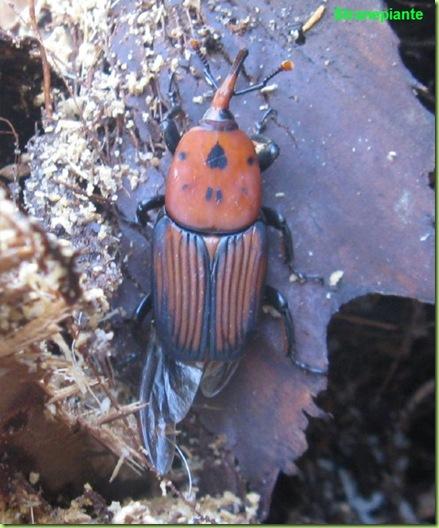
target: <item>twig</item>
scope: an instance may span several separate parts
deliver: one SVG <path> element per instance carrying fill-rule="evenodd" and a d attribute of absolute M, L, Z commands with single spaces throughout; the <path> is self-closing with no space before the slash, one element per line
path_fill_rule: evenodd
<path fill-rule="evenodd" d="M 30 17 L 35 34 L 36 35 L 40 51 L 43 73 L 43 86 L 46 114 L 49 120 L 51 119 L 53 114 L 53 109 L 51 91 L 51 74 L 46 52 L 39 30 L 36 16 L 35 5 L 35 0 L 30 0 L 29 7 L 29 11 Z"/>
<path fill-rule="evenodd" d="M 391 323 L 373 320 L 365 317 L 348 314 L 338 313 L 334 315 L 334 319 L 347 321 L 351 323 L 366 326 L 378 328 L 385 330 L 392 331 L 399 331 L 400 329 L 398 325 Z"/>
<path fill-rule="evenodd" d="M 401 414 L 400 422 L 403 429 L 407 429 L 411 416 L 416 408 L 427 398 L 434 395 L 435 389 L 435 379 L 431 379 L 421 385 L 408 400 Z"/>
<path fill-rule="evenodd" d="M 77 394 L 81 392 L 81 388 L 75 383 L 61 389 L 57 390 L 47 403 L 48 405 L 68 398 Z M 89 387 L 94 387 L 99 383 L 96 381 L 94 381 L 89 384 Z"/>
<path fill-rule="evenodd" d="M 302 28 L 301 28 L 304 33 L 308 31 L 318 23 L 322 17 L 327 7 L 323 4 L 317 8 L 302 26 Z"/>
<path fill-rule="evenodd" d="M 148 405 L 148 403 L 136 402 L 135 403 L 121 407 L 117 409 L 111 411 L 107 414 L 96 421 L 96 425 L 102 425 L 119 419 L 126 416 L 134 413 L 142 409 Z"/>
<path fill-rule="evenodd" d="M 413 302 L 410 308 L 411 310 L 408 323 L 405 325 L 401 342 L 399 353 L 391 365 L 383 382 L 376 392 L 374 400 L 377 404 L 393 378 L 399 367 L 401 362 L 409 356 L 412 351 L 413 342 L 420 336 L 419 332 L 420 322 L 424 313 L 422 305 L 419 303 Z"/>
<path fill-rule="evenodd" d="M 0 117 L 0 121 L 6 123 L 10 129 L 12 131 L 10 132 L 4 132 L 5 134 L 9 134 L 14 136 L 14 142 L 15 146 L 14 153 L 15 160 L 13 174 L 13 179 L 17 181 L 18 171 L 18 167 L 19 145 L 19 137 L 12 123 L 6 118 Z"/>

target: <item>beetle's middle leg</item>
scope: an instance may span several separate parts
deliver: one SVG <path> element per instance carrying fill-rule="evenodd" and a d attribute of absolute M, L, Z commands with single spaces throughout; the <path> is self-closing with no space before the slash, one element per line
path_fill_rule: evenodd
<path fill-rule="evenodd" d="M 282 237 L 285 262 L 288 266 L 290 270 L 297 278 L 298 282 L 303 283 L 310 281 L 315 281 L 323 284 L 323 278 L 315 275 L 306 275 L 296 270 L 293 265 L 294 257 L 294 250 L 292 233 L 284 216 L 272 208 L 263 206 L 262 211 L 263 217 L 266 224 L 280 231 Z"/>
<path fill-rule="evenodd" d="M 286 334 L 287 344 L 287 355 L 295 365 L 304 370 L 306 370 L 312 373 L 323 375 L 327 373 L 327 369 L 322 369 L 315 367 L 313 367 L 297 359 L 296 354 L 296 346 L 294 325 L 289 307 L 286 298 L 276 289 L 266 284 L 264 294 L 264 304 L 268 305 L 275 309 L 280 315 L 282 318 Z"/>
<path fill-rule="evenodd" d="M 165 202 L 165 197 L 162 194 L 154 196 L 154 197 L 139 203 L 136 210 L 136 215 L 138 223 L 144 227 L 150 219 L 149 216 L 149 211 L 163 207 Z"/>

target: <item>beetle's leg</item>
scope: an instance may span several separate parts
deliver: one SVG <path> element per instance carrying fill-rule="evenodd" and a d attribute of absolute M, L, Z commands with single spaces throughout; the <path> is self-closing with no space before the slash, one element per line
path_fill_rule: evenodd
<path fill-rule="evenodd" d="M 267 120 L 275 116 L 276 112 L 273 108 L 269 108 L 263 115 L 261 119 L 255 124 L 255 133 L 250 137 L 254 144 L 259 163 L 260 169 L 262 171 L 266 170 L 276 159 L 279 156 L 280 150 L 277 144 L 269 138 L 261 134 L 266 127 Z"/>
<path fill-rule="evenodd" d="M 136 214 L 138 222 L 144 227 L 150 219 L 149 216 L 149 211 L 160 208 L 164 206 L 165 199 L 164 195 L 156 195 L 155 197 L 139 203 L 136 210 Z"/>
<path fill-rule="evenodd" d="M 146 294 L 141 300 L 131 316 L 124 319 L 124 325 L 130 325 L 134 335 L 137 335 L 140 325 L 148 315 L 152 309 L 152 298 L 151 294 Z M 143 352 L 136 347 L 135 351 L 125 352 L 120 357 L 116 356 L 114 359 L 115 368 L 119 371 L 124 371 L 128 367 L 138 362 Z"/>
<path fill-rule="evenodd" d="M 141 300 L 134 312 L 132 319 L 136 326 L 140 325 L 151 311 L 152 309 L 152 297 L 151 293 L 147 293 Z"/>
<path fill-rule="evenodd" d="M 177 86 L 175 80 L 175 73 L 171 74 L 168 90 L 168 97 L 171 103 L 171 107 L 165 114 L 160 124 L 160 125 L 164 140 L 169 151 L 174 154 L 181 137 L 181 136 L 174 118 L 184 113 L 178 102 L 179 95 Z"/>
<path fill-rule="evenodd" d="M 174 154 L 180 140 L 181 136 L 177 126 L 174 118 L 179 114 L 183 112 L 180 106 L 176 106 L 166 113 L 160 125 L 163 136 L 163 138 L 168 149 L 172 154 Z"/>
<path fill-rule="evenodd" d="M 256 122 L 255 127 L 255 134 L 259 134 L 264 131 L 267 125 L 268 120 L 272 118 L 274 119 L 277 115 L 277 111 L 273 108 L 271 107 L 270 106 L 262 116 L 260 120 Z"/>
<path fill-rule="evenodd" d="M 272 164 L 277 158 L 279 156 L 280 150 L 278 146 L 274 141 L 267 137 L 261 134 L 253 134 L 250 138 L 253 142 L 258 159 L 259 165 L 261 172 L 265 170 L 272 165 Z"/>
<path fill-rule="evenodd" d="M 283 242 L 283 249 L 285 261 L 291 272 L 296 276 L 299 283 L 304 283 L 308 281 L 314 281 L 323 284 L 323 278 L 315 275 L 306 275 L 294 269 L 293 263 L 294 259 L 293 239 L 291 231 L 286 220 L 282 214 L 271 208 L 263 206 L 261 209 L 264 221 L 267 225 L 280 231 Z"/>
<path fill-rule="evenodd" d="M 191 45 L 201 62 L 203 66 L 203 74 L 208 85 L 217 90 L 218 86 L 214 77 L 210 69 L 210 66 L 207 57 L 202 53 L 201 48 L 200 42 L 195 39 L 191 39 Z"/>
<path fill-rule="evenodd" d="M 285 262 L 292 271 L 293 267 L 293 263 L 294 255 L 292 233 L 283 215 L 269 207 L 264 206 L 260 209 L 262 210 L 263 218 L 266 224 L 280 231 L 282 237 Z"/>
<path fill-rule="evenodd" d="M 290 310 L 286 298 L 276 289 L 266 284 L 264 295 L 264 303 L 274 308 L 279 313 L 282 318 L 286 334 L 287 342 L 287 355 L 296 366 L 312 373 L 323 375 L 327 373 L 327 369 L 322 369 L 315 367 L 313 367 L 297 359 L 296 354 L 296 347 L 294 326 Z"/>

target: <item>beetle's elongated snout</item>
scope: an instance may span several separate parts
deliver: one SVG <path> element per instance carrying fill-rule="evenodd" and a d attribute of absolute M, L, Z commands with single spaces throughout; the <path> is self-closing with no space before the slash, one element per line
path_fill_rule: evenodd
<path fill-rule="evenodd" d="M 248 50 L 244 48 L 239 51 L 232 65 L 230 72 L 216 92 L 212 102 L 212 107 L 219 110 L 227 110 L 231 99 L 233 95 L 237 78 L 244 62 L 244 61 L 248 55 Z"/>

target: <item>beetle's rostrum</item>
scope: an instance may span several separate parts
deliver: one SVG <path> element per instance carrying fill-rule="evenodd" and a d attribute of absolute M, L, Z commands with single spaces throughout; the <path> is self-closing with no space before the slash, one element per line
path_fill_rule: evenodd
<path fill-rule="evenodd" d="M 260 83 L 239 91 L 235 90 L 236 81 L 248 52 L 241 49 L 232 65 L 230 72 L 219 87 L 197 43 L 194 48 L 202 60 L 206 81 L 216 89 L 211 105 L 199 123 L 180 138 L 174 119 L 182 111 L 176 102 L 175 78 L 171 77 L 170 98 L 173 104 L 162 123 L 165 142 L 174 155 L 167 176 L 165 194 L 138 205 L 139 222 L 145 223 L 149 209 L 162 207 L 155 224 L 152 237 L 152 270 L 151 293 L 140 303 L 135 317 L 140 322 L 152 308 L 155 326 L 142 376 L 140 399 L 148 404 L 140 413 L 141 433 L 152 462 L 159 473 L 164 474 L 171 468 L 175 447 L 175 425 L 187 414 L 200 387 L 205 396 L 214 396 L 223 388 L 235 371 L 249 335 L 255 329 L 262 302 L 272 305 L 281 314 L 287 335 L 287 352 L 295 364 L 313 372 L 322 372 L 298 361 L 294 355 L 294 329 L 287 302 L 281 293 L 265 284 L 267 257 L 267 225 L 279 229 L 283 237 L 286 261 L 291 268 L 293 256 L 292 236 L 285 220 L 277 211 L 262 206 L 262 188 L 261 171 L 270 166 L 280 153 L 277 144 L 259 133 L 272 112 L 267 112 L 257 127 L 258 134 L 250 137 L 239 128 L 229 108 L 231 97 L 261 89 L 275 74 L 292 68 L 292 61 L 284 61 L 279 68 Z"/>

